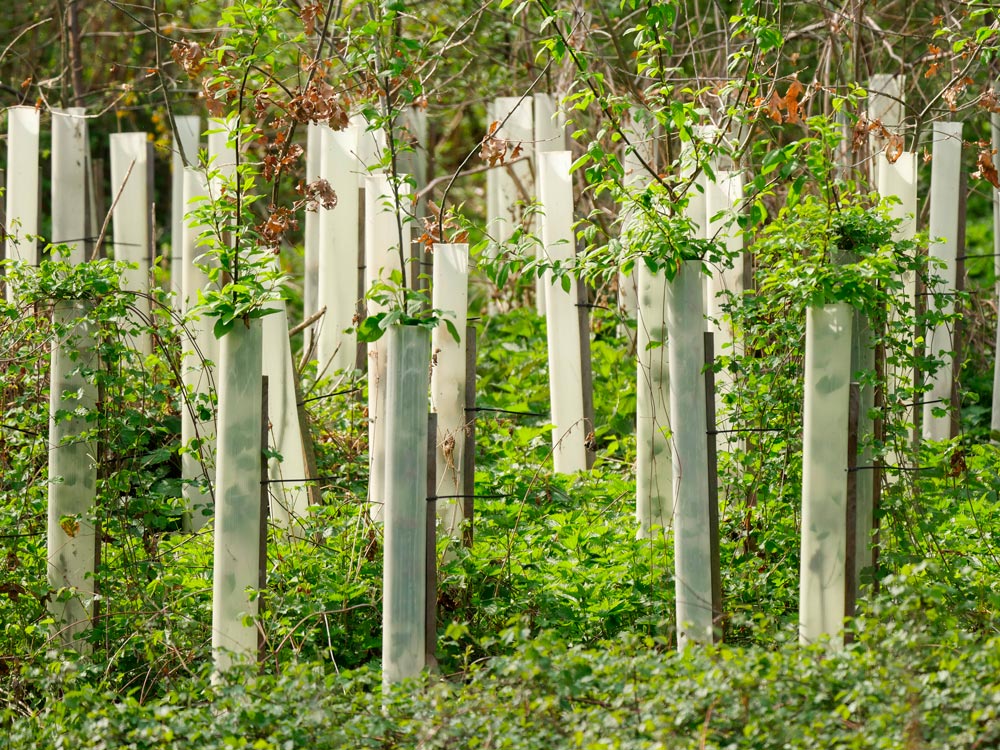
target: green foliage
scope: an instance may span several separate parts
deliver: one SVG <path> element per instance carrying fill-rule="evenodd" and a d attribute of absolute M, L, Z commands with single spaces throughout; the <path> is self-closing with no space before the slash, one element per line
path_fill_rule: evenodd
<path fill-rule="evenodd" d="M 944 11 L 917 3 L 900 10 L 869 7 L 860 26 L 844 14 L 834 24 L 812 6 L 742 2 L 722 13 L 696 4 L 623 2 L 568 9 L 543 1 L 431 4 L 416 14 L 402 4 L 181 3 L 165 0 L 155 7 L 96 5 L 89 22 L 143 34 L 72 34 L 0 55 L 3 91 L 25 101 L 114 97 L 111 118 L 164 131 L 173 109 L 197 105 L 181 88 L 198 91 L 215 116 L 229 117 L 241 164 L 228 180 L 207 164 L 214 194 L 199 214 L 212 284 L 201 299 L 220 336 L 241 320 L 266 314 L 286 281 L 275 256 L 296 240 L 295 213 L 316 195 L 290 187 L 301 167 L 295 127 L 320 120 L 338 128 L 356 111 L 387 140 L 376 167 L 392 173 L 392 206 L 412 220 L 401 172 L 417 145 L 401 114 L 410 107 L 430 113 L 438 170 L 457 175 L 479 149 L 484 108 L 468 94 L 559 87 L 571 117 L 585 252 L 575 270 L 538 260 L 527 223 L 501 244 L 480 241 L 477 252 L 499 307 L 530 294 L 533 280 L 548 271 L 565 282 L 578 270 L 599 289 L 640 264 L 672 277 L 683 260 L 726 261 L 720 242 L 696 239 L 685 210 L 701 178 L 733 165 L 749 174 L 742 206 L 721 220 L 743 232 L 754 258 L 754 290 L 726 306 L 742 342 L 719 359 L 733 386 L 722 395 L 725 411 L 748 437 L 723 442 L 721 542 L 727 644 L 674 654 L 672 537 L 635 540 L 633 504 L 635 381 L 612 315 L 593 317 L 597 468 L 568 479 L 546 469 L 551 449 L 543 321 L 520 310 L 481 323 L 475 539 L 469 549 L 441 544 L 439 562 L 439 674 L 380 695 L 381 535 L 367 517 L 367 419 L 354 381 L 333 382 L 307 364 L 305 397 L 315 434 L 324 501 L 303 520 L 301 539 L 270 530 L 268 581 L 259 622 L 266 654 L 258 671 L 208 677 L 212 538 L 180 534 L 179 408 L 211 416 L 212 403 L 180 403 L 175 329 L 161 305 L 146 322 L 129 315 L 137 298 L 118 289 L 122 268 L 110 263 L 6 269 L 21 298 L 0 308 L 4 421 L 0 431 L 2 549 L 0 683 L 8 745 L 16 747 L 781 747 L 988 747 L 1000 737 L 993 684 L 997 670 L 998 450 L 967 439 L 923 448 L 912 476 L 885 483 L 879 509 L 880 559 L 853 625 L 854 643 L 841 653 L 796 644 L 803 322 L 807 307 L 844 300 L 868 318 L 885 361 L 855 375 L 866 385 L 885 384 L 891 368 L 932 371 L 941 364 L 911 345 L 913 326 L 953 322 L 940 295 L 916 305 L 903 293 L 902 272 L 934 281 L 917 244 L 899 242 L 866 184 L 866 71 L 906 68 L 909 103 L 920 121 L 991 104 L 983 90 L 1000 36 L 988 2 Z M 83 300 L 97 335 L 100 367 L 85 374 L 102 396 L 87 418 L 98 444 L 99 599 L 86 657 L 51 652 L 47 600 L 72 594 L 47 587 L 44 543 L 48 348 L 55 335 L 47 313 L 55 300 Z M 359 322 L 359 338 L 372 341 L 392 324 L 435 326 L 440 320 L 410 274 L 400 273 L 368 292 L 385 309 Z M 900 449 L 908 434 L 906 403 L 921 399 L 921 388 L 904 383 L 875 404 L 885 430 L 871 446 L 877 459 Z M 81 83 L 51 71 L 73 69 L 73 41 L 134 75 L 120 92 L 120 74 L 86 66 Z M 455 187 L 471 216 L 455 220 L 479 241 L 477 182 Z M 34 39 L 36 22 L 18 7 L 1 23 Z M 205 44 L 179 40 L 171 66 L 160 47 L 180 27 Z M 152 332 L 155 353 L 140 357 L 129 337 Z M 194 29 L 225 27 L 211 42 Z M 903 133 L 917 151 L 921 133 Z"/>
<path fill-rule="evenodd" d="M 208 750 L 236 747 L 261 748 L 309 747 L 438 748 L 493 746 L 524 750 L 546 750 L 553 747 L 684 748 L 879 747 L 886 748 L 939 747 L 970 748 L 991 746 L 1000 734 L 995 692 L 989 689 L 1000 666 L 996 638 L 975 643 L 956 629 L 953 617 L 928 617 L 945 603 L 946 587 L 934 583 L 933 569 L 915 566 L 886 582 L 885 594 L 857 624 L 856 642 L 840 653 L 786 642 L 773 648 L 720 646 L 675 653 L 656 637 L 623 636 L 588 646 L 567 643 L 556 631 L 533 633 L 517 624 L 499 635 L 506 655 L 468 667 L 459 681 L 431 676 L 381 695 L 378 673 L 364 669 L 334 673 L 314 662 L 290 666 L 280 675 L 233 674 L 215 686 L 202 673 L 156 702 L 117 698 L 95 687 L 79 662 L 53 661 L 40 665 L 38 679 L 63 698 L 32 717 L 6 717 L 6 733 L 12 746 L 93 748 L 115 746 L 166 750 L 197 745 Z"/>
<path fill-rule="evenodd" d="M 411 290 L 405 286 L 402 275 L 398 270 L 393 270 L 388 281 L 375 281 L 367 294 L 368 299 L 377 302 L 382 311 L 367 316 L 359 324 L 356 331 L 359 342 L 376 342 L 392 325 L 404 325 L 418 327 L 431 331 L 443 322 L 450 334 L 456 341 L 460 340 L 458 332 L 448 313 L 431 308 L 431 300 L 427 294 L 419 290 Z"/>

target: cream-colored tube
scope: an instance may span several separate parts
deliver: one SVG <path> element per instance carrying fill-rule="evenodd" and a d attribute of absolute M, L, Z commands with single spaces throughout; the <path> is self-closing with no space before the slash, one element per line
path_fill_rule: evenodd
<path fill-rule="evenodd" d="M 396 682 L 419 674 L 425 664 L 425 633 L 427 486 L 427 450 L 429 335 L 426 329 L 413 326 L 396 325 L 386 333 L 389 362 L 386 413 L 388 435 L 386 469 L 383 607 L 383 686 L 387 688 Z"/>
<path fill-rule="evenodd" d="M 585 428 L 583 405 L 580 328 L 577 307 L 577 281 L 574 275 L 573 193 L 570 177 L 571 155 L 569 151 L 538 153 L 539 173 L 539 191 L 544 214 L 542 240 L 548 263 L 556 265 L 569 277 L 569 290 L 564 287 L 565 278 L 557 278 L 551 269 L 546 271 L 546 299 L 548 356 L 553 438 L 553 452 L 554 470 L 558 473 L 572 473 L 586 469 Z"/>
<path fill-rule="evenodd" d="M 307 319 L 320 308 L 317 303 L 320 254 L 319 243 L 320 207 L 315 211 L 305 211 L 303 254 L 304 258 L 303 301 L 303 318 Z M 323 125 L 315 122 L 310 122 L 307 127 L 306 162 L 306 185 L 313 184 L 321 175 L 321 165 L 322 159 L 321 136 Z M 354 194 L 358 192 L 355 186 Z"/>
<path fill-rule="evenodd" d="M 650 538 L 656 529 L 658 534 L 670 526 L 673 512 L 673 485 L 671 452 L 669 436 L 670 422 L 667 311 L 667 283 L 663 271 L 652 271 L 641 260 L 633 270 L 638 282 L 637 345 L 637 416 L 636 502 L 637 538 Z"/>
<path fill-rule="evenodd" d="M 323 125 L 320 138 L 322 152 L 319 176 L 327 180 L 337 197 L 337 204 L 331 209 L 319 208 L 318 308 L 326 307 L 326 312 L 320 324 L 317 352 L 320 372 L 353 371 L 356 361 L 356 336 L 345 331 L 352 327 L 357 304 L 359 229 L 358 223 L 359 193 L 356 184 L 360 166 L 357 156 L 359 134 L 355 126 L 350 125 L 342 131 L 334 131 Z"/>
<path fill-rule="evenodd" d="M 841 644 L 845 605 L 847 534 L 848 413 L 850 394 L 850 358 L 853 309 L 844 302 L 807 309 L 803 425 L 803 468 L 799 626 L 800 642 L 811 643 L 827 635 L 836 646 Z"/>
<path fill-rule="evenodd" d="M 879 156 L 878 177 L 878 193 L 884 197 L 895 196 L 900 201 L 889 206 L 890 217 L 902 220 L 893 237 L 898 241 L 914 239 L 916 231 L 917 189 L 917 153 L 903 152 L 894 163 L 890 163 L 884 153 Z M 895 393 L 903 388 L 912 388 L 914 375 L 913 369 L 899 366 L 888 371 L 888 399 L 898 401 L 901 397 Z M 915 310 L 916 296 L 916 278 L 914 272 L 906 272 L 900 276 L 910 308 Z M 905 412 L 907 421 L 911 424 L 911 445 L 915 443 L 916 431 L 916 407 L 909 407 Z M 895 465 L 902 466 L 909 462 L 905 450 L 901 450 L 894 455 Z M 888 481 L 896 481 L 897 475 L 890 471 L 887 476 Z M 904 350 L 912 351 L 912 339 L 904 344 Z M 912 402 L 913 398 L 907 395 L 906 400 Z"/>
<path fill-rule="evenodd" d="M 636 410 L 636 506 L 637 538 L 650 538 L 654 532 L 661 533 L 672 524 L 673 508 L 673 486 L 672 461 L 669 434 L 670 429 L 668 343 L 666 316 L 666 279 L 662 270 L 651 270 L 640 257 L 635 263 L 629 281 L 634 285 L 636 300 L 637 405 Z M 628 134 L 631 146 L 626 148 L 623 157 L 625 187 L 633 194 L 643 189 L 652 178 L 643 163 L 654 165 L 656 156 L 655 125 L 650 133 L 648 123 L 638 123 L 634 112 Z M 626 238 L 633 225 L 642 221 L 635 206 L 631 204 L 623 221 Z"/>
<path fill-rule="evenodd" d="M 499 242 L 506 242 L 519 224 L 523 214 L 522 203 L 535 195 L 532 171 L 528 161 L 521 161 L 508 167 L 494 169 L 489 172 L 493 177 L 494 195 L 488 197 L 489 214 L 487 231 Z M 531 157 L 535 154 L 532 144 L 534 135 L 532 105 L 531 100 L 518 97 L 499 97 L 494 101 L 492 120 L 502 124 L 495 133 L 496 137 L 505 139 L 512 144 L 521 144 L 523 156 Z M 527 191 L 527 195 L 521 194 L 518 185 Z"/>
<path fill-rule="evenodd" d="M 688 642 L 711 642 L 713 637 L 712 561 L 711 548 L 705 379 L 702 373 L 704 365 L 703 298 L 702 261 L 685 261 L 674 279 L 666 285 L 666 305 L 668 336 L 670 421 L 673 470 L 673 516 L 675 560 L 676 616 L 679 649 L 683 649 Z"/>
<path fill-rule="evenodd" d="M 236 147 L 232 141 L 237 123 L 236 119 L 210 118 L 207 136 L 208 156 L 210 170 L 219 172 L 218 178 L 212 182 L 212 198 L 217 199 L 220 194 L 220 186 L 225 182 L 231 182 L 236 176 Z"/>
<path fill-rule="evenodd" d="M 89 625 L 95 591 L 94 579 L 96 544 L 93 514 L 96 489 L 96 442 L 85 435 L 91 427 L 83 415 L 66 418 L 66 414 L 95 408 L 97 387 L 85 374 L 98 364 L 90 322 L 85 320 L 90 306 L 81 302 L 57 301 L 53 309 L 53 327 L 58 333 L 51 352 L 50 393 L 48 518 L 47 550 L 49 586 L 54 590 L 71 589 L 71 597 L 53 596 L 47 605 L 53 619 L 53 634 L 64 644 L 83 652 L 90 650 L 82 635 Z M 65 244 L 71 250 L 65 260 L 72 265 L 85 261 L 87 129 L 82 107 L 52 112 L 52 244 Z"/>
<path fill-rule="evenodd" d="M 258 632 L 254 619 L 258 613 L 256 590 L 259 584 L 260 540 L 260 486 L 262 453 L 260 442 L 262 383 L 261 372 L 262 350 L 262 332 L 261 319 L 250 319 L 249 326 L 240 321 L 220 340 L 217 493 L 214 547 L 212 641 L 215 669 L 221 673 L 237 663 L 251 663 L 256 659 Z"/>
<path fill-rule="evenodd" d="M 732 322 L 724 308 L 732 300 L 737 300 L 744 290 L 744 251 L 742 230 L 734 223 L 730 223 L 734 208 L 742 200 L 743 188 L 743 177 L 741 173 L 718 169 L 715 174 L 715 181 L 706 183 L 705 210 L 708 223 L 707 238 L 716 237 L 725 250 L 727 259 L 716 265 L 709 265 L 708 308 L 709 328 L 715 335 L 715 346 L 717 354 L 733 357 L 735 339 Z"/>
<path fill-rule="evenodd" d="M 448 314 L 461 339 L 457 342 L 443 322 L 434 329 L 432 339 L 431 404 L 437 418 L 436 475 L 436 494 L 443 497 L 437 501 L 437 511 L 444 533 L 454 540 L 461 540 L 464 506 L 463 498 L 455 497 L 463 493 L 465 485 L 463 453 L 467 420 L 475 417 L 465 414 L 466 373 L 466 333 L 468 290 L 469 250 L 467 244 L 435 244 L 434 249 L 433 288 L 433 307 Z"/>
<path fill-rule="evenodd" d="M 170 289 L 173 294 L 173 309 L 178 313 L 183 313 L 183 261 L 182 238 L 186 208 L 183 196 L 185 160 L 188 166 L 198 166 L 201 129 L 201 118 L 196 115 L 176 115 L 174 119 L 176 130 L 171 159 L 172 170 L 171 175 L 172 190 L 171 199 Z"/>
<path fill-rule="evenodd" d="M 148 193 L 149 164 L 149 140 L 145 132 L 115 133 L 110 136 L 111 191 L 118 199 L 112 213 L 114 258 L 133 264 L 123 275 L 124 288 L 137 294 L 131 321 L 134 326 L 147 327 L 149 320 L 150 262 L 150 233 L 151 204 Z M 131 337 L 136 350 L 146 355 L 151 352 L 151 339 L 147 328 Z"/>
<path fill-rule="evenodd" d="M 305 457 L 295 391 L 292 355 L 289 340 L 285 300 L 277 300 L 268 305 L 277 311 L 263 317 L 263 374 L 268 377 L 268 395 L 269 447 L 278 452 L 282 458 L 272 457 L 268 459 L 268 475 L 272 482 L 269 491 L 271 516 L 278 527 L 295 533 L 308 511 L 308 498 L 305 480 L 306 476 Z"/>
<path fill-rule="evenodd" d="M 410 242 L 410 225 L 404 221 L 402 206 L 394 205 L 393 193 L 389 177 L 384 172 L 366 176 L 365 191 L 365 241 L 366 273 L 365 286 L 369 291 L 377 281 L 388 281 L 393 271 L 401 271 L 399 243 L 401 221 L 404 253 L 408 253 Z M 376 521 L 382 520 L 385 497 L 385 461 L 386 441 L 385 412 L 387 344 L 384 337 L 368 345 L 369 463 L 369 510 L 371 518 Z M 387 307 L 374 300 L 368 300 L 368 315 L 385 312 Z M 399 188 L 399 200 L 402 205 L 408 198 L 409 186 L 401 181 Z"/>
<path fill-rule="evenodd" d="M 33 106 L 16 106 L 8 109 L 7 169 L 6 174 L 6 226 L 5 255 L 7 259 L 20 261 L 32 266 L 38 263 L 36 235 L 39 231 L 39 210 L 38 203 L 40 112 Z M 8 284 L 6 297 L 11 301 L 13 291 Z"/>
<path fill-rule="evenodd" d="M 84 108 L 72 108 L 64 110 L 52 110 L 52 184 L 51 188 L 52 208 L 52 243 L 69 245 L 70 253 L 64 258 L 68 263 L 76 264 L 84 262 L 87 231 L 87 124 Z"/>
<path fill-rule="evenodd" d="M 745 259 L 742 229 L 732 220 L 734 211 L 743 198 L 743 178 L 742 173 L 719 169 L 715 173 L 715 181 L 706 183 L 705 204 L 706 219 L 708 223 L 707 237 L 716 239 L 723 247 L 726 257 L 721 263 L 709 265 L 708 288 L 708 329 L 714 333 L 715 356 L 734 357 L 743 353 L 730 314 L 724 308 L 738 303 L 744 291 L 744 271 Z M 715 398 L 717 428 L 724 430 L 729 428 L 731 422 L 724 396 L 733 390 L 734 384 L 731 369 L 724 368 L 717 374 Z M 732 447 L 733 435 L 724 432 L 726 445 Z"/>
<path fill-rule="evenodd" d="M 643 164 L 655 165 L 656 153 L 655 122 L 652 126 L 647 122 L 639 122 L 637 113 L 633 112 L 625 129 L 630 145 L 623 145 L 621 160 L 623 169 L 623 186 L 629 194 L 629 198 L 623 207 L 620 231 L 623 243 L 637 220 L 637 210 L 635 204 L 639 194 L 649 183 L 652 178 Z M 618 272 L 618 307 L 623 318 L 632 318 L 638 316 L 638 268 L 642 260 L 634 263 L 631 273 Z M 618 334 L 636 341 L 627 325 L 620 325 Z"/>
<path fill-rule="evenodd" d="M 933 127 L 932 161 L 929 233 L 930 238 L 929 257 L 941 260 L 941 267 L 931 267 L 931 273 L 943 278 L 943 283 L 927 291 L 945 295 L 944 314 L 950 314 L 954 309 L 954 295 L 957 290 L 957 252 L 960 230 L 958 222 L 961 182 L 962 122 L 934 122 Z M 950 404 L 952 388 L 953 345 L 950 325 L 941 324 L 930 329 L 927 334 L 927 354 L 944 362 L 930 379 L 931 390 L 924 396 L 922 430 L 924 440 L 948 440 L 951 436 Z M 933 297 L 928 296 L 928 307 L 934 303 Z"/>
<path fill-rule="evenodd" d="M 535 153 L 565 150 L 565 119 L 557 109 L 555 99 L 552 95 L 545 93 L 536 93 L 533 97 L 534 110 L 532 120 L 534 136 L 533 141 L 533 146 Z M 539 315 L 545 315 L 545 306 L 546 284 L 544 276 L 536 277 L 536 310 Z M 543 252 L 545 248 L 539 248 L 539 253 Z M 544 215 L 540 218 L 544 222 Z"/>
<path fill-rule="evenodd" d="M 190 214 L 185 217 L 181 238 L 182 263 L 173 270 L 182 272 L 182 311 L 185 321 L 181 337 L 181 363 L 182 381 L 186 394 L 182 409 L 182 444 L 187 448 L 182 455 L 182 477 L 186 480 L 182 491 L 187 509 L 185 524 L 190 531 L 200 530 L 213 511 L 213 485 L 215 478 L 215 449 L 216 423 L 212 406 L 212 399 L 215 393 L 215 365 L 218 360 L 218 342 L 213 333 L 214 319 L 203 316 L 197 317 L 190 312 L 198 304 L 199 294 L 209 288 L 208 274 L 200 267 L 212 262 L 204 255 L 208 249 L 197 241 L 204 227 Z M 183 200 L 188 212 L 194 211 L 207 200 L 208 187 L 203 173 L 193 168 L 184 168 Z M 199 441 L 196 450 L 191 450 L 195 438 Z"/>
<path fill-rule="evenodd" d="M 875 74 L 869 79 L 867 116 L 870 121 L 880 123 L 893 134 L 899 134 L 904 121 L 904 90 L 905 76 L 893 74 Z M 878 186 L 878 167 L 884 161 L 878 157 L 883 154 L 887 141 L 880 131 L 875 131 L 869 135 L 869 149 L 872 156 L 872 184 Z"/>
<path fill-rule="evenodd" d="M 50 385 L 48 524 L 47 544 L 48 582 L 53 591 L 69 589 L 71 593 L 68 598 L 58 595 L 51 598 L 47 607 L 53 618 L 52 632 L 64 644 L 83 652 L 90 650 L 81 636 L 89 626 L 95 592 L 94 572 L 95 568 L 96 536 L 93 516 L 96 487 L 96 441 L 85 436 L 91 425 L 77 410 L 93 410 L 97 397 L 96 386 L 84 374 L 96 366 L 96 353 L 89 323 L 74 323 L 88 313 L 86 303 L 58 301 L 53 310 L 53 328 L 70 327 L 59 335 L 52 348 Z M 67 418 L 69 412 L 77 415 Z"/>
<path fill-rule="evenodd" d="M 349 124 L 358 132 L 358 146 L 357 157 L 361 165 L 361 169 L 357 176 L 359 189 L 365 189 L 367 177 L 387 168 L 382 162 L 386 146 L 385 131 L 379 128 L 370 131 L 368 122 L 362 114 L 355 114 L 350 117 Z"/>

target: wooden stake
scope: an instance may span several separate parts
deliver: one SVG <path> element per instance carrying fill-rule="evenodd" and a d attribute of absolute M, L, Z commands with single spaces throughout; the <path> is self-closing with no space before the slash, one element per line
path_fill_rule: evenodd
<path fill-rule="evenodd" d="M 467 325 L 465 329 L 466 352 L 465 423 L 463 459 L 464 484 L 462 490 L 464 505 L 464 525 L 463 543 L 468 549 L 472 547 L 474 536 L 475 481 L 476 414 L 475 410 L 476 396 L 477 331 L 475 325 Z"/>
<path fill-rule="evenodd" d="M 425 578 L 425 665 L 433 669 L 437 666 L 436 651 L 437 625 L 437 517 L 436 502 L 437 474 L 435 466 L 437 438 L 437 414 L 431 412 L 428 416 L 427 435 L 427 492 Z"/>
<path fill-rule="evenodd" d="M 586 457 L 586 466 L 588 470 L 592 468 L 596 459 L 596 442 L 594 436 L 595 422 L 592 366 L 590 341 L 590 313 L 588 288 L 582 281 L 578 281 L 577 288 L 577 302 L 581 363 L 581 379 Z"/>
<path fill-rule="evenodd" d="M 707 461 L 709 533 L 714 640 L 719 643 L 724 637 L 724 617 L 721 573 L 719 525 L 717 433 L 716 424 L 714 356 L 714 332 L 707 331 L 703 333 L 704 343 L 704 365 Z"/>
<path fill-rule="evenodd" d="M 961 393 L 960 389 L 962 362 L 962 344 L 964 340 L 964 315 L 960 315 L 954 325 L 953 341 L 954 355 L 951 362 L 952 370 L 950 401 L 950 425 L 949 438 L 956 438 L 961 432 Z M 956 264 L 956 280 L 955 289 L 957 295 L 965 291 L 965 280 L 966 216 L 968 192 L 968 175 L 963 171 L 960 192 L 958 224 L 959 228 Z"/>
<path fill-rule="evenodd" d="M 267 530 L 270 504 L 268 474 L 268 465 L 265 457 L 269 443 L 269 376 L 261 376 L 261 415 L 260 438 L 261 461 L 260 482 L 260 526 L 258 552 L 257 611 L 259 617 L 264 610 L 267 576 Z M 264 662 L 266 640 L 263 628 L 258 627 L 258 662 Z"/>
<path fill-rule="evenodd" d="M 846 528 L 844 610 L 844 618 L 854 618 L 855 606 L 860 585 L 857 562 L 858 486 L 859 422 L 861 403 L 861 392 L 859 383 L 851 382 L 850 388 L 848 420 L 847 468 L 846 509 Z M 845 633 L 845 643 L 852 641 L 852 634 L 848 629 Z"/>

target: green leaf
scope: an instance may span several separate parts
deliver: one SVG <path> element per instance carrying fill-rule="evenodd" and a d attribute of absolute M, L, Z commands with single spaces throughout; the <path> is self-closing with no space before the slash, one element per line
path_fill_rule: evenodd
<path fill-rule="evenodd" d="M 460 343 L 461 341 L 459 333 L 453 321 L 446 318 L 443 322 L 451 336 L 452 336 L 456 343 Z"/>
<path fill-rule="evenodd" d="M 216 319 L 213 328 L 214 336 L 218 339 L 220 339 L 232 329 L 236 319 L 228 318 L 223 318 L 221 317 Z"/>
<path fill-rule="evenodd" d="M 383 312 L 367 317 L 361 321 L 357 328 L 357 336 L 359 341 L 367 343 L 375 342 L 384 335 L 385 330 L 381 325 L 382 320 L 387 314 Z"/>

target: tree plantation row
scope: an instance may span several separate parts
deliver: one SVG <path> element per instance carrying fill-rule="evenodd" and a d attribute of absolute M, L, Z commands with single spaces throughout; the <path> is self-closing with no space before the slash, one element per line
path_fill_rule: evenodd
<path fill-rule="evenodd" d="M 304 316 L 314 335 L 318 372 L 350 375 L 357 360 L 367 363 L 369 481 L 367 522 L 384 529 L 383 658 L 387 683 L 414 675 L 423 667 L 427 589 L 427 502 L 436 497 L 442 535 L 458 541 L 473 486 L 464 476 L 467 426 L 466 331 L 469 261 L 468 244 L 414 243 L 410 178 L 367 169 L 362 154 L 371 139 L 373 161 L 384 148 L 359 116 L 340 130 L 310 125 L 304 159 L 316 168 L 300 206 L 318 214 L 306 223 Z M 315 459 L 291 348 L 278 258 L 281 214 L 275 209 L 249 233 L 239 223 L 240 204 L 255 201 L 239 121 L 214 121 L 201 167 L 184 167 L 185 155 L 200 153 L 200 118 L 184 117 L 174 149 L 175 247 L 171 247 L 169 311 L 180 335 L 180 448 L 187 528 L 195 532 L 214 516 L 213 639 L 217 667 L 257 654 L 256 608 L 262 566 L 261 485 L 276 525 L 294 537 L 316 491 Z M 846 244 L 843 227 L 834 225 L 822 261 L 829 279 L 806 298 L 800 631 L 803 642 L 839 637 L 865 569 L 871 568 L 876 485 L 910 467 L 920 421 L 925 440 L 951 438 L 951 338 L 959 241 L 961 125 L 942 121 L 933 129 L 929 258 L 939 260 L 933 280 L 920 286 L 937 318 L 926 330 L 922 361 L 914 368 L 917 279 L 927 267 L 914 242 L 917 187 L 915 153 L 878 151 L 872 167 L 889 213 L 872 216 L 867 243 L 897 266 L 891 278 L 876 277 L 873 261 Z M 731 367 L 718 368 L 719 393 L 706 392 L 704 331 L 725 361 L 746 349 L 737 315 L 750 262 L 738 220 L 743 198 L 744 173 L 698 156 L 723 134 L 703 126 L 682 151 L 680 169 L 693 176 L 684 214 L 690 245 L 674 268 L 643 261 L 618 279 L 623 307 L 637 310 L 636 515 L 639 538 L 673 531 L 678 643 L 712 640 L 721 622 L 716 449 L 735 451 L 745 425 L 725 397 L 734 387 Z M 484 148 L 501 149 L 487 194 L 492 233 L 536 232 L 537 303 L 546 320 L 553 468 L 560 473 L 587 471 L 584 373 L 583 340 L 576 265 L 570 151 L 546 149 L 562 139 L 563 118 L 550 98 L 538 94 L 531 99 L 500 99 Z M 95 604 L 97 448 L 90 425 L 97 400 L 100 330 L 91 316 L 93 289 L 55 296 L 49 448 L 49 582 L 61 594 L 51 605 L 54 633 L 78 648 Z M 111 136 L 112 246 L 122 265 L 120 285 L 134 296 L 124 319 L 114 320 L 137 356 L 152 353 L 151 304 L 160 304 L 150 285 L 150 152 L 146 133 Z M 56 277 L 97 256 L 85 252 L 96 225 L 86 115 L 74 110 L 52 113 L 52 256 L 66 253 L 70 267 L 54 270 Z M 18 277 L 37 265 L 39 110 L 24 107 L 8 110 L 8 243 L 10 300 L 19 301 Z M 634 123 L 622 163 L 630 190 L 647 191 L 642 165 L 657 163 L 657 133 Z M 622 243 L 659 228 L 655 208 L 639 205 L 623 222 Z M 432 494 L 427 494 L 427 408 L 437 413 Z M 899 405 L 902 433 L 887 441 L 885 404 Z M 892 97 L 873 97 L 874 106 L 896 107 Z M 889 110 L 871 116 L 882 123 L 899 117 Z M 507 149 L 529 158 L 506 165 Z M 268 382 L 266 416 L 261 411 L 264 376 Z M 358 339 L 368 344 L 365 358 L 356 355 Z M 851 408 L 850 383 L 860 378 Z M 890 451 L 874 458 L 878 442 Z M 434 273 L 415 278 L 429 264 Z"/>

